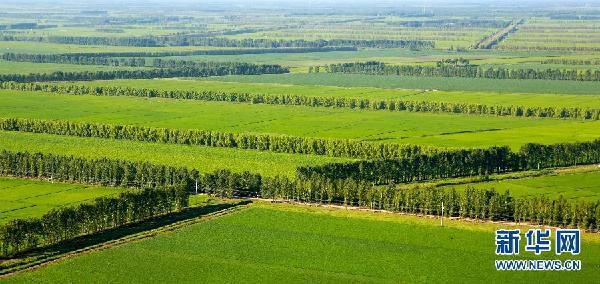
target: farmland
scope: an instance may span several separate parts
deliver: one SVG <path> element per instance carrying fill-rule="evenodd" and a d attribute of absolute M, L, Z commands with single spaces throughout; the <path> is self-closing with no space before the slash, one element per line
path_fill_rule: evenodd
<path fill-rule="evenodd" d="M 165 79 L 163 80 L 121 80 L 89 82 L 84 84 L 91 86 L 113 86 L 139 88 L 139 87 L 166 90 L 205 90 L 217 92 L 231 92 L 265 94 L 291 94 L 307 96 L 313 96 L 324 95 L 336 97 L 380 99 L 399 99 L 421 101 L 452 102 L 462 103 L 466 102 L 497 105 L 549 106 L 548 101 L 552 100 L 552 106 L 571 107 L 585 107 L 596 108 L 600 107 L 600 102 L 593 96 L 584 95 L 554 94 L 481 92 L 463 91 L 437 91 L 418 89 L 395 89 L 364 87 L 337 87 L 333 86 L 272 83 L 245 83 L 221 81 L 195 80 Z"/>
<path fill-rule="evenodd" d="M 475 78 L 446 78 L 416 77 L 380 76 L 356 74 L 288 74 L 284 75 L 266 75 L 255 78 L 251 77 L 229 76 L 218 78 L 211 78 L 211 80 L 220 80 L 233 82 L 254 83 L 277 83 L 301 85 L 323 85 L 345 87 L 364 87 L 414 89 L 434 89 L 446 91 L 462 91 L 512 93 L 534 93 L 592 95 L 598 95 L 598 82 L 590 82 L 551 81 L 539 80 L 499 80 Z"/>
<path fill-rule="evenodd" d="M 524 196 L 545 195 L 551 198 L 562 195 L 566 198 L 581 200 L 592 199 L 590 200 L 599 200 L 600 194 L 597 184 L 600 177 L 600 171 L 592 169 L 588 172 L 559 172 L 548 175 L 533 177 L 527 177 L 494 181 L 465 184 L 458 186 L 446 186 L 447 189 L 453 188 L 463 191 L 465 187 L 486 188 L 494 188 L 500 190 L 509 190 L 514 196 Z"/>
<path fill-rule="evenodd" d="M 267 175 L 293 175 L 297 166 L 319 164 L 344 161 L 345 159 L 317 156 L 285 154 L 247 150 L 235 150 L 223 148 L 175 145 L 158 145 L 151 143 L 105 140 L 100 139 L 69 137 L 41 134 L 17 133 L 0 131 L 2 149 L 17 151 L 28 151 L 83 156 L 95 158 L 102 157 L 108 157 L 142 161 L 149 161 L 165 165 L 183 166 L 198 169 L 206 172 L 224 168 L 230 169 L 234 171 L 251 171 Z"/>
<path fill-rule="evenodd" d="M 498 224 L 477 224 L 461 221 L 448 221 L 445 227 L 435 226 L 440 220 L 407 216 L 279 205 L 257 204 L 246 210 L 211 221 L 194 225 L 173 233 L 68 260 L 39 271 L 14 277 L 8 282 L 15 283 L 30 282 L 41 278 L 53 281 L 70 282 L 89 277 L 102 281 L 144 281 L 148 279 L 171 282 L 184 281 L 200 277 L 209 282 L 228 283 L 261 275 L 259 282 L 300 281 L 392 283 L 399 278 L 409 282 L 436 282 L 448 278 L 459 278 L 464 282 L 478 282 L 485 280 L 521 281 L 531 279 L 554 282 L 560 282 L 563 276 L 572 281 L 583 281 L 594 275 L 598 259 L 593 256 L 600 252 L 600 246 L 596 235 L 583 235 L 584 250 L 579 257 L 585 265 L 581 272 L 568 274 L 541 272 L 501 273 L 494 270 L 492 261 L 496 258 L 490 240 Z M 157 265 L 174 273 L 166 273 L 153 269 Z M 471 267 L 468 274 L 463 273 L 464 266 Z"/>
<path fill-rule="evenodd" d="M 60 95 L 52 95 L 41 93 L 18 93 L 2 91 L 0 96 L 7 104 L 0 107 L 0 115 L 4 117 L 16 117 L 66 120 L 188 129 L 221 130 L 219 131 L 272 133 L 304 137 L 313 137 L 353 139 L 368 141 L 379 141 L 447 147 L 481 147 L 495 145 L 507 145 L 516 148 L 527 142 L 558 143 L 569 137 L 570 140 L 581 141 L 591 140 L 597 137 L 598 121 L 587 122 L 549 119 L 521 119 L 502 117 L 468 116 L 447 114 L 371 112 L 352 111 L 340 109 L 331 109 L 238 104 L 123 97 L 95 97 Z"/>
<path fill-rule="evenodd" d="M 13 178 L 0 178 L 0 185 L 2 213 L 0 211 L 0 223 L 5 223 L 10 220 L 15 218 L 36 217 L 40 216 L 53 208 L 82 203 L 98 197 L 114 195 L 124 189 L 93 186 L 86 186 L 77 184 L 53 183 L 45 181 L 25 180 Z"/>
<path fill-rule="evenodd" d="M 600 271 L 600 58 L 600 6 L 597 2 L 515 1 L 486 3 L 436 0 L 430 3 L 398 1 L 267 1 L 221 0 L 198 3 L 191 1 L 100 1 L 90 2 L 9 0 L 0 4 L 0 27 L 0 281 L 10 283 L 145 283 L 149 282 L 282 283 L 495 283 L 504 282 L 593 283 Z M 530 266 L 552 260 L 582 264 L 581 268 L 544 266 L 545 270 L 574 270 L 578 271 L 499 271 L 497 260 L 522 260 Z M 498 229 L 519 229 L 520 253 L 500 239 Z M 558 246 L 558 229 L 578 230 L 581 236 L 580 254 L 573 239 Z M 545 249 L 542 232 L 528 229 L 551 229 L 552 244 Z M 539 256 L 531 251 L 533 244 L 543 251 Z"/>

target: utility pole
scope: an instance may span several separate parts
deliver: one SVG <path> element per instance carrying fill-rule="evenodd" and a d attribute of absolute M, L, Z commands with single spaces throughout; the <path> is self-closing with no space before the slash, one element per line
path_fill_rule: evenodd
<path fill-rule="evenodd" d="M 443 201 L 441 204 L 441 214 L 440 223 L 443 228 L 443 222 L 444 208 Z"/>
<path fill-rule="evenodd" d="M 195 194 L 198 195 L 198 181 L 196 178 L 195 183 Z"/>

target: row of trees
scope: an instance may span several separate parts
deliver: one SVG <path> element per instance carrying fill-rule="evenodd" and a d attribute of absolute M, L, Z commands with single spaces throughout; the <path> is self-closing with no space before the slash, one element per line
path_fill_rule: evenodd
<path fill-rule="evenodd" d="M 416 76 L 439 77 L 455 77 L 478 78 L 503 79 L 525 79 L 558 80 L 595 81 L 600 81 L 600 70 L 554 69 L 519 69 L 496 67 L 486 67 L 470 65 L 464 66 L 453 65 L 433 66 L 407 65 L 386 65 L 385 63 L 374 61 L 359 63 L 349 63 L 333 64 L 322 66 L 309 67 L 309 73 L 349 73 L 379 75 Z"/>
<path fill-rule="evenodd" d="M 247 63 L 225 63 L 203 62 L 197 64 L 197 67 L 169 68 L 130 70 L 93 71 L 67 72 L 58 71 L 50 73 L 14 74 L 6 74 L 0 75 L 0 81 L 29 82 L 54 81 L 77 81 L 100 80 L 129 79 L 144 79 L 161 78 L 184 77 L 202 77 L 232 75 L 249 75 L 272 74 L 278 74 L 290 72 L 288 68 L 277 65 L 259 65 Z"/>
<path fill-rule="evenodd" d="M 181 192 L 169 196 L 176 196 L 174 204 L 186 204 L 187 196 L 183 190 L 193 191 L 198 180 L 198 191 L 224 197 L 245 196 L 357 206 L 420 214 L 440 215 L 441 202 L 444 202 L 446 216 L 454 216 L 494 220 L 525 221 L 549 225 L 568 226 L 575 226 L 583 228 L 598 228 L 598 204 L 581 202 L 575 203 L 561 198 L 554 200 L 542 197 L 512 198 L 508 192 L 500 194 L 492 190 L 476 190 L 468 188 L 461 192 L 436 188 L 415 188 L 409 189 L 398 187 L 391 183 L 384 186 L 374 186 L 371 182 L 349 178 L 330 178 L 324 175 L 298 176 L 294 180 L 284 176 L 266 177 L 246 172 L 237 173 L 226 170 L 219 170 L 201 175 L 195 170 L 177 169 L 145 163 L 123 161 L 106 159 L 88 159 L 37 153 L 2 151 L 0 155 L 0 172 L 4 175 L 12 175 L 24 177 L 52 177 L 63 180 L 94 184 L 117 185 L 123 186 L 143 184 L 150 188 L 178 187 Z M 91 218 L 95 223 L 86 223 L 86 230 L 104 227 L 96 225 L 106 223 L 107 218 Z M 174 208 L 167 206 L 156 205 L 149 208 L 139 207 L 134 212 L 155 212 L 156 208 Z M 147 213 L 135 216 L 152 216 Z M 119 220 L 133 220 L 123 217 Z M 21 240 L 27 239 L 20 235 Z M 119 216 L 130 216 L 125 214 Z"/>
<path fill-rule="evenodd" d="M 600 109 L 588 109 L 576 107 L 551 107 L 529 106 L 499 105 L 491 105 L 468 103 L 406 100 L 373 100 L 365 98 L 351 98 L 331 96 L 312 96 L 285 94 L 271 94 L 223 92 L 208 90 L 167 90 L 111 86 L 107 87 L 101 86 L 92 87 L 83 85 L 74 84 L 30 83 L 0 82 L 0 89 L 7 89 L 25 91 L 40 91 L 56 93 L 80 95 L 116 96 L 154 97 L 211 101 L 237 102 L 257 104 L 296 105 L 315 107 L 329 107 L 368 110 L 378 110 L 470 114 L 524 117 L 543 117 L 569 119 L 600 120 Z"/>
<path fill-rule="evenodd" d="M 3 175 L 14 175 L 24 177 L 52 177 L 56 179 L 86 183 L 123 186 L 142 185 L 153 188 L 177 188 L 181 190 L 193 190 L 197 179 L 199 191 L 224 197 L 243 196 L 258 196 L 263 198 L 350 205 L 413 213 L 439 215 L 442 200 L 446 208 L 445 215 L 483 219 L 525 221 L 551 225 L 588 227 L 595 223 L 592 212 L 598 209 L 590 204 L 572 204 L 561 198 L 553 200 L 543 197 L 534 197 L 519 200 L 511 197 L 508 193 L 500 194 L 493 191 L 485 191 L 468 189 L 461 193 L 453 190 L 442 190 L 438 188 L 418 188 L 408 189 L 397 187 L 392 183 L 375 187 L 369 182 L 352 178 L 331 178 L 324 175 L 298 176 L 295 180 L 284 176 L 266 177 L 246 172 L 237 173 L 226 170 L 220 170 L 200 176 L 197 170 L 176 169 L 153 164 L 105 159 L 88 159 L 37 153 L 3 151 L 0 155 L 0 170 Z M 185 204 L 184 192 L 176 193 L 176 204 Z M 140 209 L 135 212 L 149 212 Z M 157 210 L 150 207 L 144 210 Z"/>
<path fill-rule="evenodd" d="M 510 33 L 514 33 L 518 28 L 518 26 L 524 23 L 524 18 L 519 20 L 512 21 L 506 25 L 503 29 L 492 34 L 484 38 L 474 45 L 473 48 L 486 49 L 490 49 L 498 45 L 498 43 L 505 39 Z"/>
<path fill-rule="evenodd" d="M 143 58 L 117 58 L 101 57 L 79 56 L 74 56 L 66 54 L 27 54 L 5 53 L 1 57 L 2 60 L 9 61 L 25 62 L 44 63 L 76 64 L 81 65 L 96 65 L 117 66 L 146 67 L 146 60 Z"/>
<path fill-rule="evenodd" d="M 441 178 L 450 178 L 491 174 L 524 170 L 598 163 L 600 162 L 600 138 L 590 142 L 580 142 L 546 145 L 531 143 L 524 145 L 519 152 L 513 152 L 507 147 L 493 147 L 485 149 L 467 149 L 444 151 L 438 151 L 425 154 L 419 154 L 399 159 L 367 160 L 311 166 L 299 167 L 297 173 L 299 177 L 308 178 L 319 176 L 331 179 L 344 179 L 351 178 L 356 180 L 372 182 L 376 184 L 387 184 L 391 183 L 420 181 Z"/>
<path fill-rule="evenodd" d="M 559 58 L 556 58 L 552 59 L 548 59 L 541 61 L 541 64 L 554 64 L 573 65 L 600 65 L 600 60 L 596 59 L 592 60 L 574 59 Z"/>
<path fill-rule="evenodd" d="M 157 216 L 179 211 L 188 206 L 189 193 L 185 188 L 180 187 L 152 188 L 123 192 L 117 197 L 103 197 L 95 199 L 94 202 L 68 207 L 62 207 L 51 210 L 39 218 L 15 219 L 0 227 L 0 256 L 6 257 L 36 248 L 52 245 L 64 241 L 132 223 L 143 221 Z"/>
<path fill-rule="evenodd" d="M 311 48 L 326 47 L 339 47 L 346 46 L 361 48 L 401 48 L 422 49 L 434 47 L 434 41 L 412 40 L 372 40 L 350 39 L 309 40 L 297 39 L 290 40 L 278 39 L 236 39 L 179 34 L 180 35 L 155 36 L 133 37 L 97 37 L 75 36 L 28 36 L 20 35 L 4 34 L 0 36 L 0 41 L 23 41 L 46 42 L 64 44 L 89 45 L 130 46 L 156 47 L 159 46 L 204 46 L 223 47 L 246 48 L 266 48 L 307 47 Z"/>
<path fill-rule="evenodd" d="M 343 51 L 356 51 L 356 47 L 320 47 L 308 48 L 279 48 L 245 49 L 203 50 L 187 51 L 142 52 L 118 52 L 96 53 L 36 54 L 4 53 L 0 58 L 6 61 L 43 63 L 77 64 L 82 65 L 130 66 L 131 67 L 145 67 L 147 63 L 144 57 L 160 57 L 179 56 L 202 55 L 228 55 L 251 54 L 280 53 L 299 53 L 320 52 Z M 156 59 L 152 65 L 156 67 L 193 67 L 202 66 L 202 64 L 194 61 L 166 60 Z"/>
<path fill-rule="evenodd" d="M 285 177 L 278 177 L 266 179 L 263 183 L 261 194 L 262 198 L 291 200 L 301 202 L 323 203 L 365 207 L 369 208 L 416 214 L 441 215 L 441 204 L 444 203 L 444 216 L 480 219 L 487 220 L 499 220 L 525 222 L 564 227 L 577 227 L 587 229 L 600 229 L 600 202 L 570 201 L 561 196 L 556 199 L 550 199 L 546 196 L 516 197 L 511 196 L 509 192 L 500 193 L 493 189 L 476 189 L 468 186 L 464 191 L 458 191 L 454 189 L 428 188 L 401 188 L 392 184 L 374 187 L 367 183 L 349 179 L 328 179 L 321 176 L 315 176 L 309 179 L 297 179 L 293 181 Z"/>
<path fill-rule="evenodd" d="M 344 139 L 331 139 L 309 138 L 280 135 L 236 133 L 190 129 L 177 129 L 155 128 L 139 126 L 100 124 L 95 123 L 12 118 L 0 118 L 0 130 L 29 132 L 86 137 L 104 138 L 163 143 L 235 148 L 296 154 L 326 155 L 336 157 L 346 157 L 368 159 L 386 159 L 408 157 L 435 149 L 411 145 L 373 143 Z"/>
<path fill-rule="evenodd" d="M 62 56 L 89 57 L 159 57 L 182 56 L 213 55 L 229 55 L 252 54 L 279 53 L 302 53 L 321 52 L 344 51 L 356 51 L 357 47 L 346 47 L 342 46 L 340 47 L 296 47 L 284 48 L 254 48 L 232 49 L 212 49 L 192 50 L 170 51 L 123 51 L 119 52 L 77 53 L 73 53 L 59 54 Z"/>

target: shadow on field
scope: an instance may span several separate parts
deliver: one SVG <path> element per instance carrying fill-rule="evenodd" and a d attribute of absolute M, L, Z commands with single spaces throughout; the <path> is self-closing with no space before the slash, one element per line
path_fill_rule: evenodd
<path fill-rule="evenodd" d="M 9 259 L 0 259 L 0 276 L 58 259 L 65 254 L 72 252 L 83 251 L 87 249 L 92 249 L 97 246 L 106 245 L 106 243 L 113 241 L 117 244 L 119 239 L 132 236 L 146 232 L 151 236 L 157 233 L 147 231 L 149 231 L 198 217 L 252 203 L 249 199 L 236 202 L 228 203 L 212 204 L 200 207 L 187 208 L 182 211 L 162 216 L 136 223 L 128 224 L 123 226 L 92 234 L 78 237 L 74 239 L 54 245 L 36 249 L 31 251 L 14 256 Z"/>

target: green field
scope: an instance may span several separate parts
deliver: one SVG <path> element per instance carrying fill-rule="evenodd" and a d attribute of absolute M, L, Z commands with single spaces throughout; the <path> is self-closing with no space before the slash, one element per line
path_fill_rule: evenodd
<path fill-rule="evenodd" d="M 158 164 L 165 165 L 180 166 L 197 169 L 203 172 L 208 172 L 220 169 L 229 169 L 235 172 L 250 171 L 268 176 L 277 175 L 295 176 L 296 167 L 346 161 L 348 159 L 311 155 L 296 155 L 264 151 L 246 150 L 212 147 L 177 145 L 102 139 L 73 137 L 44 134 L 21 133 L 0 131 L 0 149 L 19 151 L 40 152 L 96 158 L 109 157 L 113 159 L 122 159 L 134 161 L 148 161 Z"/>
<path fill-rule="evenodd" d="M 332 74 L 320 73 L 318 74 L 291 74 L 251 76 L 230 76 L 209 78 L 206 80 L 215 80 L 250 83 L 278 83 L 300 85 L 324 85 L 346 87 L 367 87 L 413 89 L 434 89 L 448 91 L 464 91 L 510 93 L 528 93 L 596 95 L 600 94 L 600 82 L 561 81 L 555 80 L 508 80 L 473 78 L 465 78 L 421 77 L 348 74 Z"/>
<path fill-rule="evenodd" d="M 15 62 L 14 62 L 0 60 L 0 74 L 19 74 L 42 73 L 51 73 L 60 71 L 63 72 L 101 71 L 118 70 L 132 70 L 139 69 L 141 68 L 129 67 L 117 67 L 113 66 L 91 65 L 62 64 L 48 63 Z"/>
<path fill-rule="evenodd" d="M 467 187 L 471 187 L 485 189 L 495 189 L 496 191 L 503 192 L 509 190 L 512 196 L 537 196 L 544 195 L 552 199 L 556 198 L 561 195 L 568 199 L 585 200 L 600 200 L 600 168 L 589 172 L 578 172 L 554 173 L 550 175 L 493 181 L 468 184 L 464 184 L 459 186 L 445 186 L 446 189 L 454 188 L 458 190 L 463 190 Z"/>
<path fill-rule="evenodd" d="M 5 41 L 4 41 L 0 42 L 0 53 L 8 52 L 15 53 L 51 54 L 58 53 L 87 53 L 110 52 L 154 52 L 158 51 L 185 50 L 198 50 L 211 49 L 211 47 L 185 46 L 171 47 L 144 47 L 122 46 L 110 46 L 88 45 L 63 44 L 40 42 Z"/>
<path fill-rule="evenodd" d="M 0 177 L 0 224 L 5 223 L 12 219 L 19 218 L 39 217 L 51 209 L 62 206 L 70 206 L 89 201 L 102 196 L 114 195 L 124 190 L 116 188 L 74 184 L 21 179 L 5 177 Z"/>
<path fill-rule="evenodd" d="M 596 96 L 584 95 L 517 93 L 482 92 L 462 91 L 437 91 L 418 89 L 391 89 L 367 87 L 342 87 L 318 85 L 297 85 L 281 83 L 247 83 L 186 79 L 156 79 L 152 80 L 118 80 L 83 82 L 82 84 L 93 86 L 114 86 L 168 90 L 208 90 L 218 92 L 230 92 L 264 94 L 291 94 L 307 96 L 320 96 L 354 98 L 362 98 L 383 100 L 392 99 L 422 101 L 451 102 L 493 105 L 503 105 L 510 106 L 514 105 L 525 106 L 600 108 L 600 101 Z"/>
<path fill-rule="evenodd" d="M 9 0 L 0 2 L 0 55 L 25 62 L 0 60 L 0 77 L 18 82 L 1 82 L 0 100 L 0 152 L 5 151 L 0 167 L 0 283 L 525 283 L 600 283 L 600 154 L 600 121 L 594 116 L 600 105 L 600 2 L 594 1 L 427 1 L 373 0 L 282 1 L 212 0 L 201 4 L 187 0 L 125 1 Z M 581 260 L 581 271 L 498 271 L 494 261 L 500 260 Z M 581 230 L 581 254 L 554 253 L 557 238 L 555 225 Z M 520 229 L 520 254 L 496 255 L 497 229 Z M 551 229 L 551 250 L 538 255 L 525 249 L 528 229 Z M 115 196 L 124 191 L 132 193 L 96 206 L 78 206 L 103 196 Z M 26 62 L 33 61 L 134 65 L 143 57 L 146 67 Z M 49 218 L 36 219 L 54 208 L 78 207 Z M 142 192 L 124 187 L 151 183 L 158 188 Z M 49 89 L 56 84 L 71 94 L 16 89 Z M 66 172 L 79 174 L 77 183 L 57 179 Z M 136 73 L 82 75 L 77 73 L 126 70 Z M 46 76 L 5 76 L 55 72 L 57 82 Z M 507 145 L 513 152 L 474 149 Z M 277 73 L 283 70 L 286 74 L 207 76 L 211 74 L 246 74 Z M 101 186 L 97 181 L 108 179 L 122 187 Z M 176 72 L 198 77 L 160 78 Z M 393 67 L 415 76 L 367 74 L 395 74 Z M 124 79 L 88 81 L 76 80 L 95 77 Z M 553 80 L 502 79 L 515 76 Z M 347 63 L 338 69 L 322 66 Z M 428 73 L 455 77 L 425 77 Z M 539 147 L 526 143 L 559 144 Z M 201 99 L 169 99 L 177 96 Z M 211 50 L 210 55 L 192 55 Z"/>
<path fill-rule="evenodd" d="M 600 136 L 600 122 L 550 119 L 526 119 L 522 118 L 403 112 L 367 111 L 289 106 L 259 105 L 182 100 L 129 97 L 109 97 L 57 95 L 43 93 L 0 91 L 0 98 L 5 104 L 0 105 L 0 117 L 11 117 L 53 119 L 187 129 L 199 129 L 238 132 L 271 133 L 307 137 L 356 139 L 366 141 L 379 141 L 449 147 L 481 147 L 495 145 L 507 145 L 516 148 L 527 142 L 556 143 L 568 141 L 584 141 L 596 139 Z"/>
<path fill-rule="evenodd" d="M 7 283 L 26 283 L 40 281 L 80 283 L 91 281 L 104 282 L 193 282 L 230 283 L 234 282 L 287 283 L 357 283 L 444 282 L 450 279 L 461 282 L 507 282 L 582 283 L 591 281 L 599 272 L 600 240 L 597 235 L 584 234 L 582 238 L 582 253 L 577 256 L 562 255 L 558 257 L 549 251 L 537 257 L 532 252 L 523 252 L 517 257 L 499 257 L 495 255 L 494 230 L 508 225 L 447 220 L 444 227 L 439 227 L 439 220 L 392 214 L 379 214 L 285 205 L 256 204 L 243 211 L 186 227 L 178 231 L 133 243 L 68 259 L 33 272 L 18 275 L 7 279 Z M 496 272 L 494 265 L 494 259 L 581 259 L 583 270 L 576 272 Z"/>

